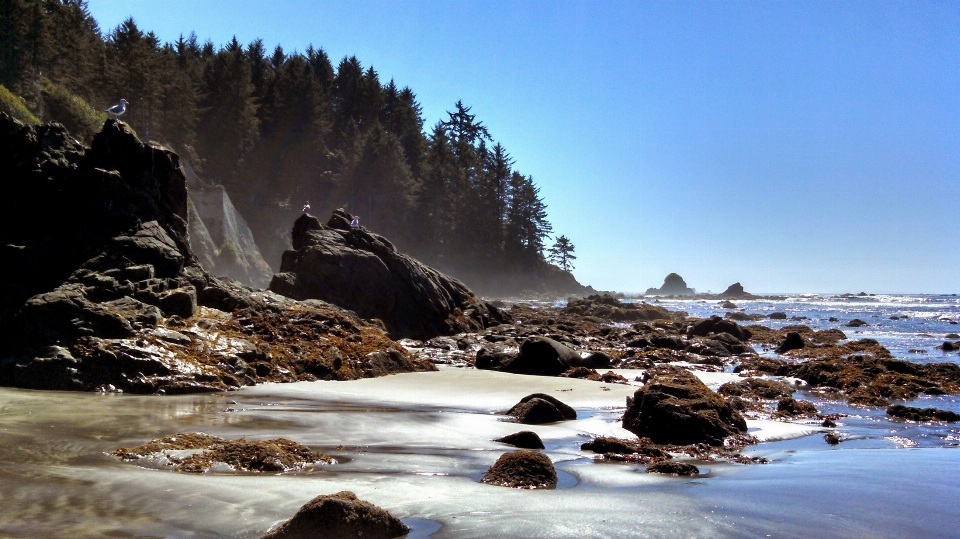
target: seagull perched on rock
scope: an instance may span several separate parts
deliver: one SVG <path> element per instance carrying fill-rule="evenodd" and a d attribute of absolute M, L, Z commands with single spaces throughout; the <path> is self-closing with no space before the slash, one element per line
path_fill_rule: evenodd
<path fill-rule="evenodd" d="M 351 229 L 355 229 L 359 227 L 359 216 L 354 216 L 354 217 L 350 224 Z"/>
<path fill-rule="evenodd" d="M 308 200 L 304 205 L 302 211 L 303 213 L 307 213 L 311 208 Z"/>
<path fill-rule="evenodd" d="M 126 107 L 127 101 L 124 99 L 120 99 L 120 103 L 112 107 L 108 108 L 105 112 L 112 115 L 117 116 L 124 114 Z"/>

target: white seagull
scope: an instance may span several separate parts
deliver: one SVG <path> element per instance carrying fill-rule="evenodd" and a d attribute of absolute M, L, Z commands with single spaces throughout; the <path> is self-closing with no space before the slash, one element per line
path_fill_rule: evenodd
<path fill-rule="evenodd" d="M 303 213 L 307 213 L 311 208 L 308 200 L 303 207 L 302 211 Z"/>
<path fill-rule="evenodd" d="M 354 217 L 350 224 L 351 229 L 355 229 L 359 227 L 359 216 L 354 216 Z"/>
<path fill-rule="evenodd" d="M 109 108 L 104 112 L 117 116 L 124 114 L 126 107 L 127 102 L 125 99 L 121 99 L 119 104 Z"/>

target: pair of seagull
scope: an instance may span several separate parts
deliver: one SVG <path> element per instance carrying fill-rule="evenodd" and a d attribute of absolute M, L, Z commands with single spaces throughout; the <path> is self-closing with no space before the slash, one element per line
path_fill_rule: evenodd
<path fill-rule="evenodd" d="M 359 216 L 354 216 L 350 224 L 351 229 L 359 228 Z M 302 208 L 303 213 L 307 213 L 311 208 L 308 200 Z"/>

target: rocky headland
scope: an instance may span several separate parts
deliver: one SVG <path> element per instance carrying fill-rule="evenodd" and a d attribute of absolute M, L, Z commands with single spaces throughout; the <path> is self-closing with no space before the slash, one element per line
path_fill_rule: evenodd
<path fill-rule="evenodd" d="M 266 381 L 351 379 L 434 368 L 432 364 L 416 358 L 388 337 L 382 327 L 338 306 L 318 300 L 299 301 L 211 276 L 201 267 L 188 242 L 188 199 L 184 172 L 177 154 L 157 144 L 142 142 L 124 122 L 109 120 L 86 148 L 58 124 L 28 127 L 5 115 L 0 117 L 0 169 L 4 170 L 7 192 L 0 204 L 0 245 L 5 263 L 0 268 L 0 335 L 7 344 L 0 359 L 0 384 L 35 389 L 122 391 L 137 393 L 176 393 L 225 390 Z"/>

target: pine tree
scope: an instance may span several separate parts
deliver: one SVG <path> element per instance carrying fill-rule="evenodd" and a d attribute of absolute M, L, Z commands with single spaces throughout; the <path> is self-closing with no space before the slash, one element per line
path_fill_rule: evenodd
<path fill-rule="evenodd" d="M 555 263 L 563 270 L 569 272 L 575 268 L 571 262 L 577 258 L 574 254 L 575 247 L 569 239 L 565 236 L 561 234 L 556 240 L 553 246 L 547 250 L 548 254 L 548 260 Z"/>

